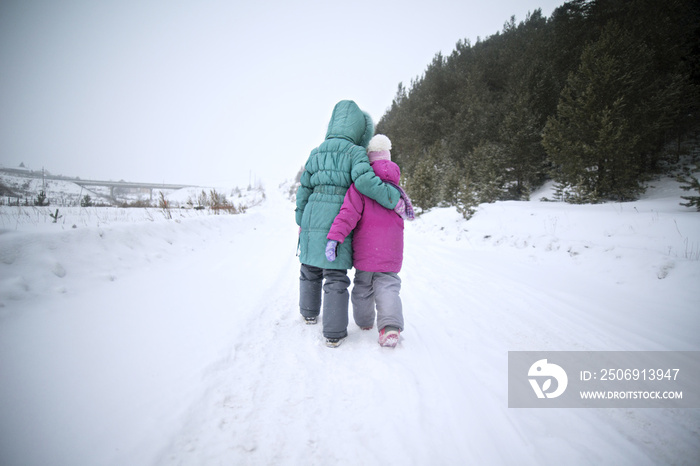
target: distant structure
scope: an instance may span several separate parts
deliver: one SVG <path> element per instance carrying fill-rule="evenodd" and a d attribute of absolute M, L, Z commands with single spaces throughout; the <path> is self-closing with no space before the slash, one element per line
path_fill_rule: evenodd
<path fill-rule="evenodd" d="M 112 181 L 89 180 L 85 180 L 75 177 L 70 177 L 58 175 L 51 175 L 42 168 L 41 172 L 37 172 L 23 168 L 12 168 L 0 167 L 0 171 L 9 175 L 27 178 L 42 178 L 42 186 L 45 180 L 58 180 L 71 182 L 85 188 L 102 188 L 109 193 L 109 197 L 115 202 L 119 197 L 124 196 L 130 193 L 141 194 L 147 194 L 152 202 L 154 190 L 176 190 L 186 188 L 195 187 L 192 185 L 170 184 L 160 183 L 141 183 L 121 181 L 116 182 Z M 7 195 L 16 195 L 15 192 Z M 5 188 L 11 192 L 7 186 Z"/>
<path fill-rule="evenodd" d="M 153 200 L 153 190 L 175 190 L 192 187 L 192 185 L 169 184 L 139 183 L 121 181 L 117 182 L 108 181 L 86 180 L 77 179 L 55 178 L 70 181 L 84 188 L 91 187 L 99 187 L 108 188 L 112 199 L 117 199 L 117 193 L 121 194 L 129 192 L 143 193 L 148 192 L 150 200 Z"/>

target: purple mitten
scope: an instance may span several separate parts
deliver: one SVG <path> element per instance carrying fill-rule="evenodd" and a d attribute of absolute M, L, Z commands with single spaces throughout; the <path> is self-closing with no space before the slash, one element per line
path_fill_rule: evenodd
<path fill-rule="evenodd" d="M 336 258 L 338 241 L 334 240 L 329 240 L 327 243 L 325 250 L 325 255 L 328 261 L 333 262 Z"/>

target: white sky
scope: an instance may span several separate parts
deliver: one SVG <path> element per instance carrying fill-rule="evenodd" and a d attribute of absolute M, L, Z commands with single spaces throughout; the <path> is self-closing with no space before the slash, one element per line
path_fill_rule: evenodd
<path fill-rule="evenodd" d="M 192 184 L 227 187 L 260 179 L 271 186 L 294 177 L 311 150 L 322 142 L 333 106 L 341 99 L 353 99 L 377 121 L 391 104 L 400 81 L 407 85 L 423 73 L 438 51 L 449 56 L 459 39 L 484 39 L 500 30 L 513 14 L 518 23 L 538 7 L 547 18 L 565 0 L 425 1 L 293 1 L 61 0 L 3 0 L 0 4 L 0 165 L 14 167 L 23 162 L 30 168 L 84 178 Z"/>

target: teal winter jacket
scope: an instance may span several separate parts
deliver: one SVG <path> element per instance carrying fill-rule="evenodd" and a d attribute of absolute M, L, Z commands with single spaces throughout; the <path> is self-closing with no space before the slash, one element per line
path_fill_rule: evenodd
<path fill-rule="evenodd" d="M 328 128 L 325 141 L 311 152 L 302 174 L 296 198 L 296 222 L 301 228 L 299 240 L 300 260 L 303 264 L 329 269 L 348 269 L 352 267 L 352 234 L 338 246 L 337 259 L 331 263 L 325 256 L 325 249 L 330 228 L 343 203 L 346 192 L 352 183 L 363 194 L 375 200 L 384 207 L 393 209 L 400 198 L 398 190 L 382 181 L 372 170 L 366 152 L 366 148 L 374 132 L 374 128 L 371 118 L 360 109 L 354 101 L 340 101 L 335 107 Z"/>

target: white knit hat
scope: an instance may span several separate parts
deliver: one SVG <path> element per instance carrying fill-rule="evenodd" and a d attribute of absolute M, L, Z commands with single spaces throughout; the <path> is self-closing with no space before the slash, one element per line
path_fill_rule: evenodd
<path fill-rule="evenodd" d="M 391 156 L 390 152 L 392 145 L 388 137 L 382 134 L 376 134 L 370 141 L 367 150 L 369 159 L 371 163 L 380 160 L 391 160 Z"/>

